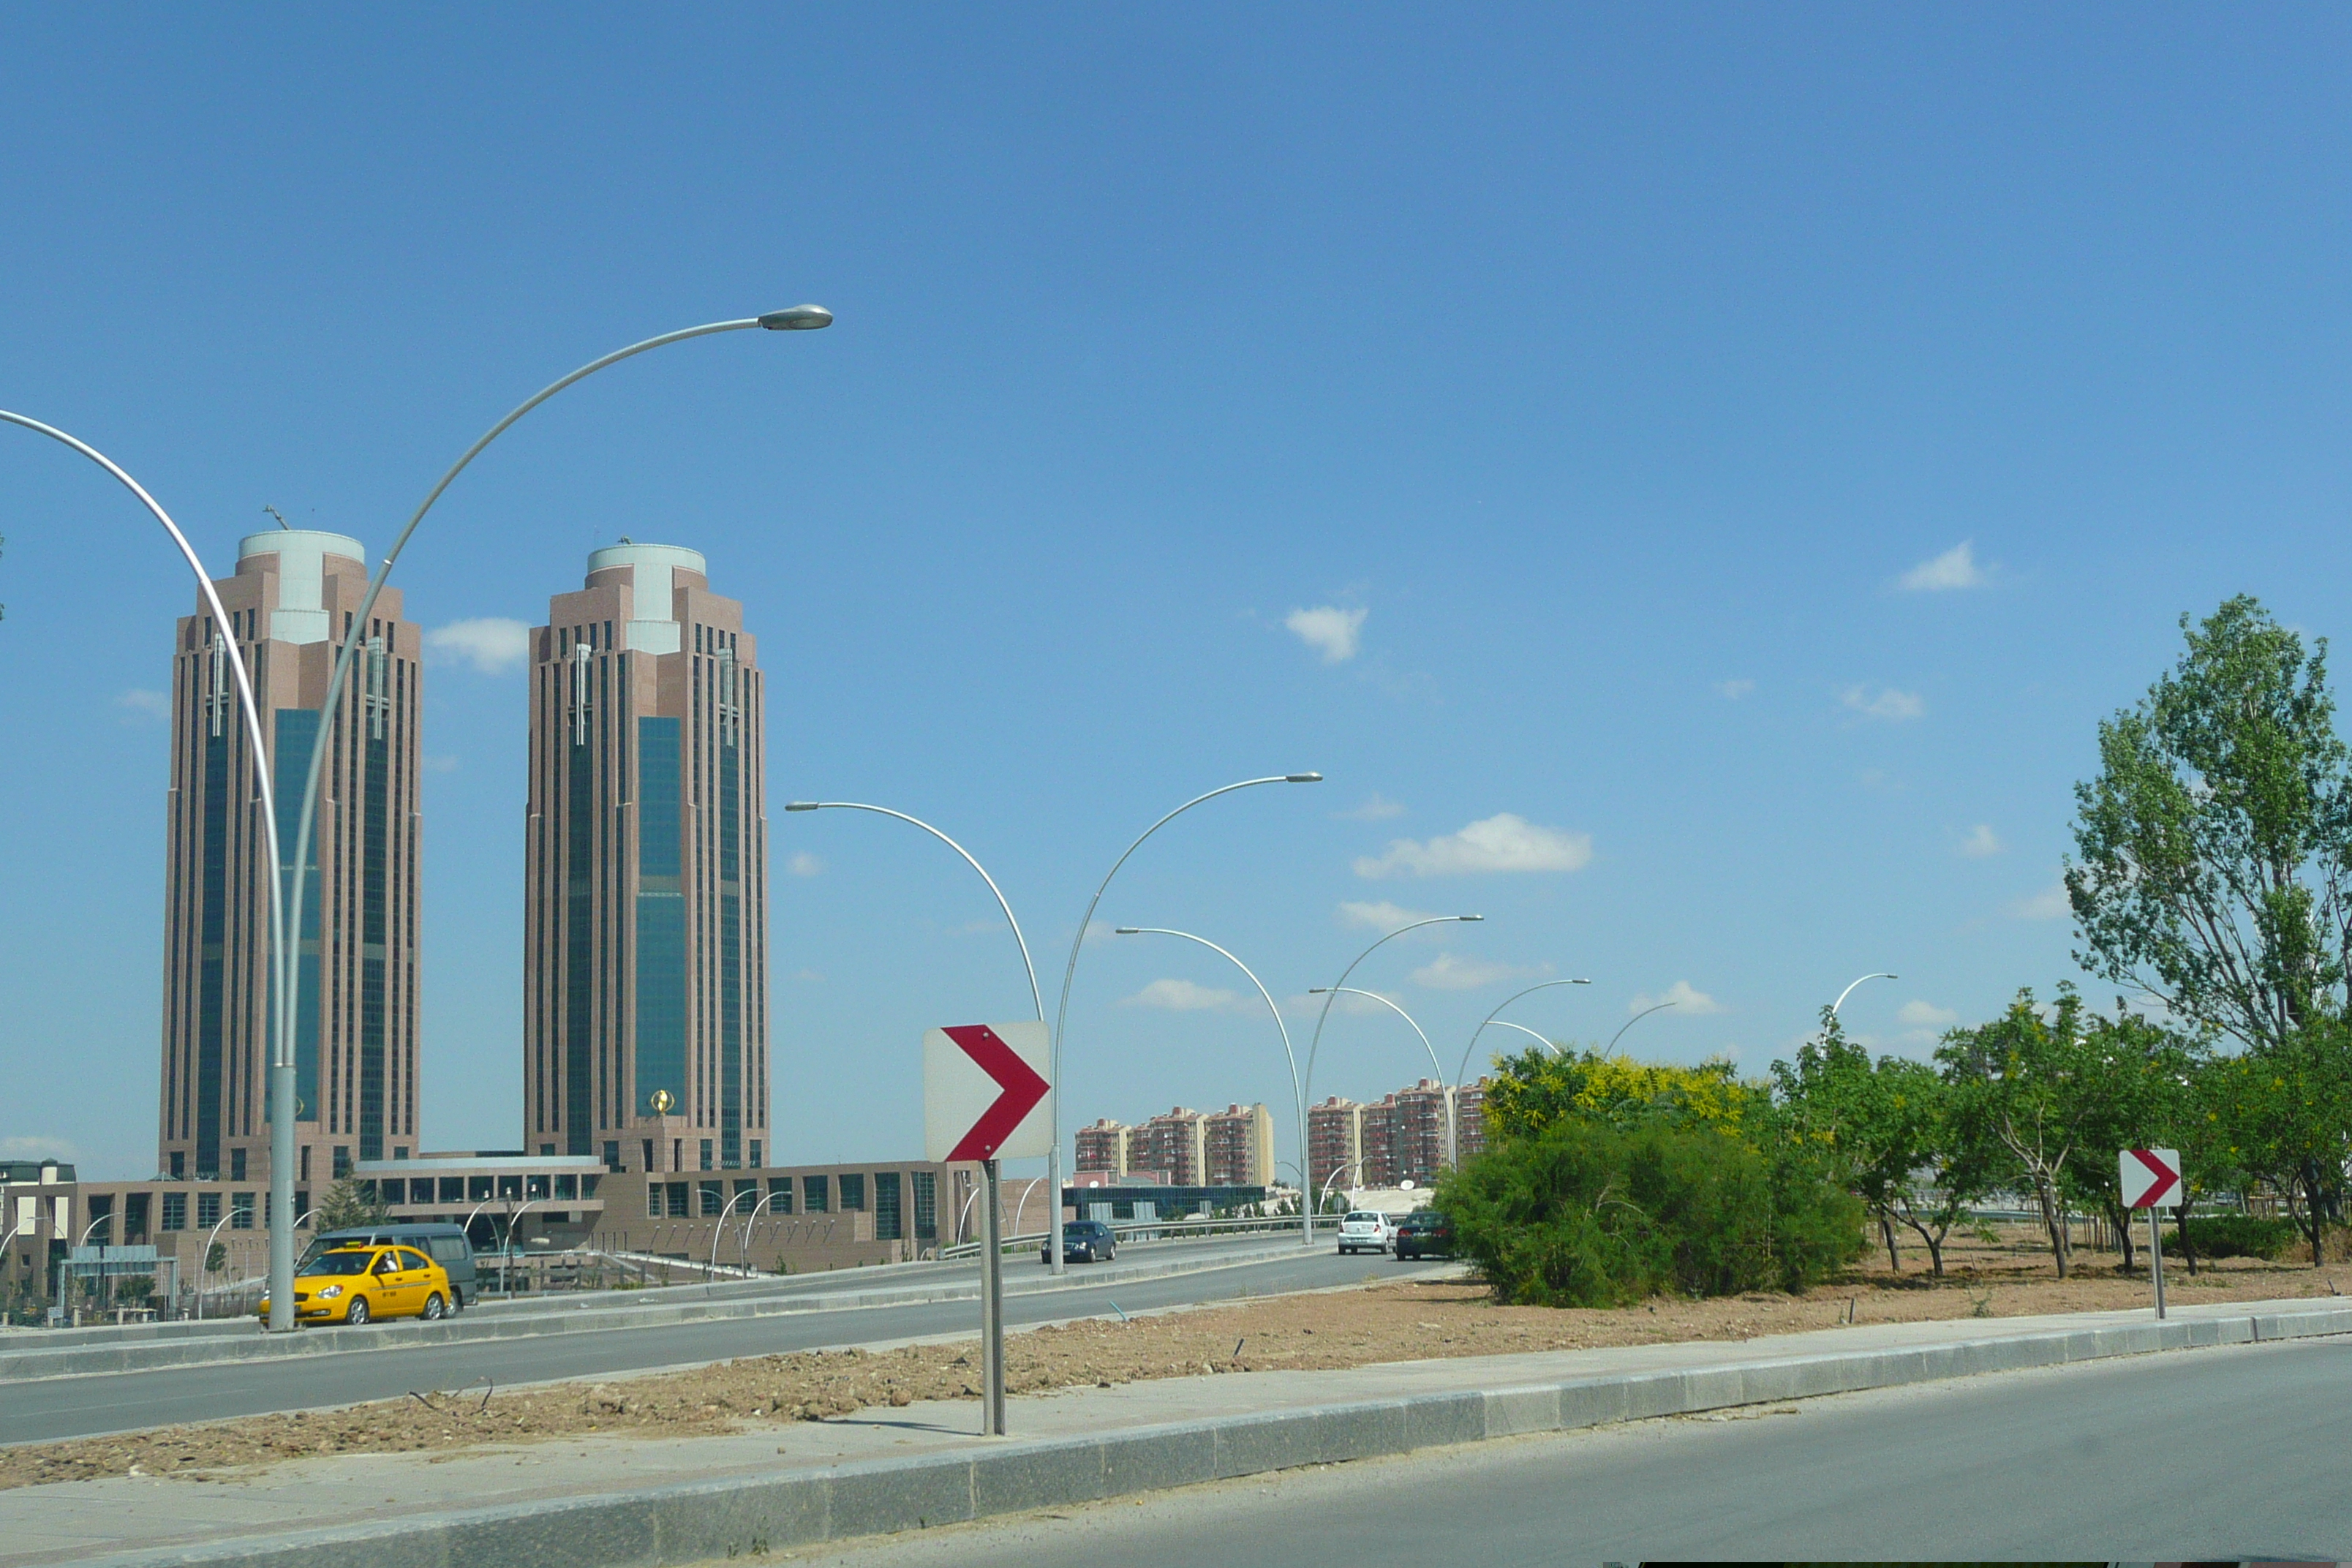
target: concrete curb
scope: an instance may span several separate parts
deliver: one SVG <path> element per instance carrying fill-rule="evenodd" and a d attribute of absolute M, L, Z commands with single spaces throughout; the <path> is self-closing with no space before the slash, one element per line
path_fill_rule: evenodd
<path fill-rule="evenodd" d="M 306 1356 L 379 1352 L 410 1347 L 631 1329 L 865 1308 L 917 1305 L 978 1299 L 976 1281 L 782 1295 L 654 1302 L 640 1306 L 582 1302 L 529 1314 L 479 1314 L 478 1308 L 436 1323 L 385 1323 L 357 1331 L 325 1329 L 286 1334 L 206 1332 L 184 1339 L 0 1352 L 0 1383 L 121 1373 Z M 1007 1282 L 1008 1298 L 1116 1285 L 1283 1259 L 1298 1252 L 1295 1249 L 1108 1265 L 1084 1273 Z"/>
<path fill-rule="evenodd" d="M 1991 1336 L 1933 1346 L 1792 1356 L 1706 1368 L 1597 1376 L 1168 1424 L 1078 1438 L 1006 1443 L 970 1451 L 489 1508 L 83 1560 L 98 1568 L 163 1568 L 173 1565 L 303 1568 L 332 1551 L 361 1547 L 373 1568 L 631 1568 L 727 1558 L 1280 1470 L 1611 1423 L 2167 1351 L 2352 1333 L 2352 1306 L 2310 1311 L 2188 1319 Z"/>

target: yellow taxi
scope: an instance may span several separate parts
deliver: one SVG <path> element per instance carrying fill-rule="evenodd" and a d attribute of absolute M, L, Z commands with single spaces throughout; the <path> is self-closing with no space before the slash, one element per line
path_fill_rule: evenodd
<path fill-rule="evenodd" d="M 453 1293 L 446 1269 L 417 1249 L 395 1245 L 342 1247 L 317 1255 L 304 1264 L 295 1282 L 296 1320 L 362 1324 L 379 1318 L 417 1317 L 435 1321 L 446 1316 Z M 266 1322 L 271 1303 L 266 1295 L 258 1306 L 258 1315 Z"/>

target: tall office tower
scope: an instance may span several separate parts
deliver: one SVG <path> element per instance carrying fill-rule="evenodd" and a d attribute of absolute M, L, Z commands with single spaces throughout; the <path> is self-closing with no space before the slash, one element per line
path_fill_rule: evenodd
<path fill-rule="evenodd" d="M 298 1180 L 331 1179 L 356 1160 L 402 1156 L 414 1145 L 417 1101 L 417 897 L 419 627 L 401 618 L 401 595 L 387 589 L 364 628 L 352 625 L 368 578 L 359 542 L 339 534 L 283 529 L 242 539 L 236 574 L 215 584 L 231 624 L 217 626 L 205 605 L 179 621 L 174 661 L 160 1152 L 168 1174 L 260 1182 L 267 1169 L 269 1011 L 268 875 L 289 878 L 301 792 L 332 662 L 346 637 L 363 638 L 337 710 L 304 882 L 296 1009 Z M 269 757 L 254 757 L 222 637 L 235 637 L 252 674 Z M 279 844 L 267 844 L 255 788 L 257 764 L 268 766 L 278 808 Z"/>
<path fill-rule="evenodd" d="M 534 629 L 527 840 L 525 1122 L 534 1152 L 600 1155 L 614 1171 L 712 1170 L 762 1165 L 768 1145 L 765 817 L 762 680 L 739 603 L 709 593 L 704 557 L 691 549 L 624 542 L 591 553 L 585 588 L 551 598 L 549 625 Z"/>

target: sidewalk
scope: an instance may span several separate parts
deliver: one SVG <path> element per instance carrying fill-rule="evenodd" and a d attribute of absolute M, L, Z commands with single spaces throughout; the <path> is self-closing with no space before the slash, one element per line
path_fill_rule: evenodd
<path fill-rule="evenodd" d="M 2000 1320 L 1862 1325 L 1768 1339 L 1413 1362 L 1345 1371 L 1202 1375 L 1013 1400 L 1009 1439 L 976 1437 L 977 1402 L 922 1404 L 719 1436 L 656 1442 L 590 1438 L 438 1456 L 353 1456 L 297 1460 L 240 1479 L 131 1478 L 0 1491 L 0 1565 L 221 1563 L 286 1565 L 315 1561 L 329 1548 L 361 1545 L 372 1568 L 686 1563 L 1440 1445 L 2150 1352 L 2352 1332 L 2352 1303 L 2291 1301 L 2185 1307 L 2161 1326 L 2145 1310 Z"/>

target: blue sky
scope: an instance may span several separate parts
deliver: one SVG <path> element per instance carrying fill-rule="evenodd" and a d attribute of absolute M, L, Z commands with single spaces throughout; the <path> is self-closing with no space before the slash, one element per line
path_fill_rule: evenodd
<path fill-rule="evenodd" d="M 571 366 L 650 332 L 811 299 L 839 314 L 822 334 L 739 334 L 665 351 L 564 394 L 491 449 L 434 513 L 396 577 L 420 622 L 531 621 L 619 534 L 699 547 L 758 636 L 770 686 L 777 1150 L 793 1161 L 898 1155 L 920 1142 L 918 1037 L 927 1025 L 1024 1016 L 1027 987 L 983 887 L 936 844 L 879 817 L 782 815 L 793 796 L 875 800 L 937 821 L 988 863 L 1028 928 L 1050 991 L 1091 886 L 1134 832 L 1185 796 L 1242 776 L 1318 768 L 1328 784 L 1243 792 L 1185 817 L 1129 864 L 1103 921 L 1186 928 L 1234 948 L 1286 999 L 1329 982 L 1387 911 L 1480 911 L 1486 922 L 1394 942 L 1357 974 L 1418 1016 L 1448 1058 L 1513 987 L 1577 974 L 1509 1015 L 1556 1037 L 1603 1039 L 1647 999 L 1685 999 L 1625 1037 L 1643 1055 L 1766 1066 L 1856 973 L 1850 1026 L 1894 1050 L 2072 973 L 2070 925 L 2051 899 L 2096 725 L 2172 659 L 2179 616 L 2247 590 L 2314 635 L 2346 625 L 2347 22 L 2321 8 L 1511 8 L 410 9 L 395 16 L 123 6 L 14 11 L 0 26 L 0 400 L 105 447 L 158 494 L 223 573 L 264 507 L 381 545 L 445 465 L 511 404 Z M 96 1172 L 143 1173 L 153 1154 L 166 731 L 147 709 L 191 586 L 128 498 L 62 450 L 17 432 L 0 444 L 0 1154 L 62 1149 Z M 436 1147 L 509 1145 L 519 1136 L 523 682 L 448 637 L 426 687 L 425 1122 Z M 1289 1095 L 1274 1027 L 1213 953 L 1148 938 L 1090 944 L 1072 1006 L 1065 1121 Z M 1402 1023 L 1336 1016 L 1314 1089 L 1371 1097 L 1426 1068 Z"/>

